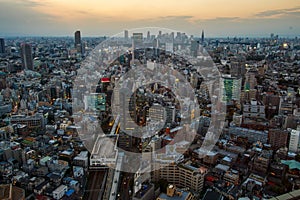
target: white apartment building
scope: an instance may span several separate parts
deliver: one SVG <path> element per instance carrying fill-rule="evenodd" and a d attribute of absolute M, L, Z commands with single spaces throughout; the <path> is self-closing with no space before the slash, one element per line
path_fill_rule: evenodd
<path fill-rule="evenodd" d="M 292 129 L 290 133 L 289 149 L 289 151 L 294 152 L 298 152 L 299 148 L 299 144 L 300 132 L 299 130 L 296 130 Z"/>

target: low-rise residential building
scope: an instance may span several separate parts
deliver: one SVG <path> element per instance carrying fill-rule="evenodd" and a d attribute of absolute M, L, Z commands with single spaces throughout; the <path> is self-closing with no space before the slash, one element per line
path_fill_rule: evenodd
<path fill-rule="evenodd" d="M 54 200 L 55 199 L 57 199 L 57 200 L 62 198 L 68 190 L 68 187 L 65 185 L 61 185 L 52 192 Z"/>

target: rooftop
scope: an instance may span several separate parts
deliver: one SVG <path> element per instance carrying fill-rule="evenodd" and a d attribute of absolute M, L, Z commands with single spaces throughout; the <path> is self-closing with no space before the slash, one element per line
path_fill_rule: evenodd
<path fill-rule="evenodd" d="M 190 194 L 189 192 L 178 190 L 182 193 L 181 194 L 180 196 L 175 196 L 171 197 L 164 193 L 160 194 L 159 197 L 160 199 L 169 200 L 185 200 L 188 196 Z"/>
<path fill-rule="evenodd" d="M 289 165 L 287 166 L 291 169 L 296 169 L 300 170 L 300 162 L 293 160 L 281 160 L 281 163 L 287 165 Z"/>

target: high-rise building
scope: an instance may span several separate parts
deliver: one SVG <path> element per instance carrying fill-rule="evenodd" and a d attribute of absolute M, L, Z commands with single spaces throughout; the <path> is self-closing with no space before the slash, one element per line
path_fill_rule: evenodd
<path fill-rule="evenodd" d="M 204 30 L 202 30 L 201 38 L 201 42 L 203 46 L 204 40 Z"/>
<path fill-rule="evenodd" d="M 191 55 L 195 57 L 197 56 L 199 48 L 199 41 L 195 40 L 194 39 L 191 43 Z"/>
<path fill-rule="evenodd" d="M 171 123 L 175 122 L 175 117 L 176 111 L 174 106 L 168 106 L 170 107 L 166 107 L 166 123 L 169 124 L 173 124 Z"/>
<path fill-rule="evenodd" d="M 134 47 L 137 48 L 141 46 L 143 42 L 143 33 L 133 33 L 133 39 Z"/>
<path fill-rule="evenodd" d="M 230 102 L 233 100 L 236 101 L 240 101 L 241 90 L 242 78 L 238 79 L 230 77 L 227 77 L 223 76 L 222 87 L 223 85 L 223 101 Z"/>
<path fill-rule="evenodd" d="M 160 104 L 154 103 L 153 106 L 150 107 L 149 112 L 149 118 L 152 120 L 150 121 L 160 122 L 164 122 L 166 117 L 166 112 L 165 110 Z"/>
<path fill-rule="evenodd" d="M 158 36 L 158 38 L 161 38 L 162 36 L 162 31 L 159 31 Z"/>
<path fill-rule="evenodd" d="M 75 34 L 75 46 L 78 46 L 76 45 L 81 44 L 81 35 L 80 31 L 76 31 Z"/>
<path fill-rule="evenodd" d="M 135 95 L 132 96 L 133 99 L 131 101 L 130 95 L 131 93 L 129 89 L 127 88 L 121 88 L 119 92 L 120 97 L 119 95 L 120 110 L 119 110 L 121 117 L 120 121 L 121 129 L 122 130 L 132 130 L 133 126 L 134 127 L 136 116 L 136 109 L 134 109 L 135 107 Z"/>
<path fill-rule="evenodd" d="M 34 70 L 33 69 L 33 61 L 31 45 L 29 44 L 23 43 L 21 46 L 21 50 L 22 64 L 24 69 Z"/>
<path fill-rule="evenodd" d="M 248 91 L 251 89 L 255 89 L 255 88 L 257 85 L 257 80 L 255 76 L 255 73 L 251 72 L 247 72 L 249 73 L 246 73 L 245 77 L 245 81 L 244 88 L 247 92 Z"/>
<path fill-rule="evenodd" d="M 297 153 L 295 152 L 298 152 L 299 148 L 300 136 L 300 131 L 292 129 L 290 134 L 289 147 L 289 151 L 293 152 Z"/>
<path fill-rule="evenodd" d="M 280 96 L 275 94 L 271 94 L 265 93 L 263 95 L 263 101 L 265 105 L 265 109 L 266 117 L 267 119 L 271 119 L 276 115 L 278 115 L 280 102 Z"/>
<path fill-rule="evenodd" d="M 293 103 L 293 98 L 290 96 L 281 96 L 280 99 L 279 110 L 279 114 L 284 115 L 292 115 L 293 113 L 294 107 L 292 101 Z"/>
<path fill-rule="evenodd" d="M 105 111 L 106 107 L 105 108 L 106 100 L 106 95 L 103 93 L 92 93 L 84 97 L 85 109 L 86 110 L 97 111 Z"/>
<path fill-rule="evenodd" d="M 74 35 L 75 35 L 75 47 L 77 50 L 77 52 L 82 53 L 82 49 L 81 38 L 81 32 L 80 31 L 76 31 Z"/>
<path fill-rule="evenodd" d="M 0 38 L 0 53 L 5 53 L 5 42 L 3 38 Z"/>
<path fill-rule="evenodd" d="M 287 143 L 288 136 L 288 132 L 284 130 L 276 129 L 270 129 L 268 133 L 269 135 L 269 142 L 271 145 L 273 149 L 277 149 L 282 147 L 286 147 Z"/>
<path fill-rule="evenodd" d="M 124 37 L 127 41 L 128 39 L 128 30 L 125 30 L 124 33 Z"/>

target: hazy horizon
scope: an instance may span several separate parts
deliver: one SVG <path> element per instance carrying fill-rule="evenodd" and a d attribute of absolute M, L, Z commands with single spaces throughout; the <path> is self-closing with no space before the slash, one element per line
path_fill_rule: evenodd
<path fill-rule="evenodd" d="M 120 0 L 103 1 L 99 0 L 91 0 L 87 2 L 80 0 L 18 0 L 14 1 L 6 0 L 0 0 L 1 4 L 0 11 L 0 37 L 14 36 L 72 36 L 76 30 L 80 30 L 83 36 L 89 37 L 110 36 L 122 32 L 127 29 L 142 27 L 157 27 L 168 28 L 180 31 L 185 32 L 189 35 L 199 36 L 204 29 L 206 37 L 268 37 L 272 33 L 281 37 L 294 37 L 300 35 L 299 18 L 300 20 L 300 7 L 299 0 L 268 0 L 262 1 L 258 0 L 246 1 L 227 0 L 226 2 L 221 0 L 194 0 L 175 2 L 172 0 L 158 1 L 160 0 L 144 1 L 133 0 L 125 2 Z"/>

